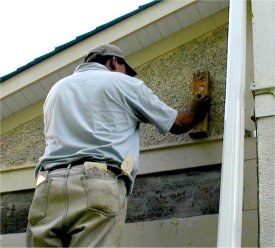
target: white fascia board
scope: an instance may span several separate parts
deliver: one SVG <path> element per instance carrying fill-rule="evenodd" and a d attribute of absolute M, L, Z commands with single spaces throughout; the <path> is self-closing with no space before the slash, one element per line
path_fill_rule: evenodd
<path fill-rule="evenodd" d="M 106 29 L 67 49 L 31 67 L 9 79 L 0 85 L 1 90 L 0 99 L 4 98 L 23 88 L 28 86 L 56 71 L 84 57 L 89 50 L 93 47 L 103 43 L 112 43 L 164 17 L 197 1 L 198 0 L 188 0 L 184 1 L 163 1 L 133 16 Z"/>

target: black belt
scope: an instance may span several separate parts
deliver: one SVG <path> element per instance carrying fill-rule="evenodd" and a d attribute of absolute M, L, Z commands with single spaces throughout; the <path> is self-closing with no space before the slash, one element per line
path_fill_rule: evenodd
<path fill-rule="evenodd" d="M 70 163 L 57 165 L 48 169 L 42 168 L 42 171 L 46 171 L 50 172 L 59 169 L 66 169 L 70 164 L 70 168 L 77 165 L 81 165 L 85 163 L 86 162 L 92 162 L 105 163 L 102 161 L 98 161 L 87 158 L 83 158 L 83 159 L 78 160 Z M 111 167 L 110 168 L 107 164 L 108 169 L 117 175 L 123 174 L 119 168 Z"/>
<path fill-rule="evenodd" d="M 90 161 L 91 163 L 91 160 L 90 160 L 86 158 L 87 159 L 81 159 L 70 163 L 57 165 L 53 167 L 48 169 L 42 168 L 43 171 L 47 171 L 49 172 L 53 171 L 57 169 L 63 169 L 68 168 L 69 165 L 71 165 L 71 167 L 78 165 L 84 164 L 85 162 Z"/>
<path fill-rule="evenodd" d="M 85 163 L 86 162 L 92 162 L 105 163 L 102 161 L 97 161 L 92 159 L 86 158 L 85 158 L 69 163 L 65 164 L 57 165 L 49 169 L 42 168 L 41 171 L 46 171 L 50 172 L 59 169 L 65 169 L 69 167 L 70 164 L 70 168 L 77 165 L 81 165 Z M 107 164 L 108 169 L 116 175 L 120 177 L 124 182 L 126 186 L 127 190 L 128 192 L 129 190 L 129 181 L 130 183 L 128 176 L 124 175 L 121 170 L 121 169 L 113 167 L 109 167 Z"/>

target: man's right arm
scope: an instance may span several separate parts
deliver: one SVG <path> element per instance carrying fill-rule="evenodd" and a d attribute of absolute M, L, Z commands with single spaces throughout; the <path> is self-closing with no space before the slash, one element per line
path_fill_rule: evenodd
<path fill-rule="evenodd" d="M 181 134 L 186 132 L 190 130 L 195 126 L 201 121 L 203 120 L 210 107 L 210 97 L 204 96 L 200 94 L 195 94 L 194 96 L 183 111 L 178 111 L 178 113 L 175 121 L 172 127 L 169 132 L 173 133 L 174 134 Z"/>

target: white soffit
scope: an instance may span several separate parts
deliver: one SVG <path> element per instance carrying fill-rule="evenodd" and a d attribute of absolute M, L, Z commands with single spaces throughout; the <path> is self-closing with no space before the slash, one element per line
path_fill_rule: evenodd
<path fill-rule="evenodd" d="M 113 43 L 119 46 L 124 52 L 125 56 L 128 56 L 143 49 L 156 42 L 195 23 L 204 19 L 228 7 L 230 1 L 220 1 L 218 0 L 214 1 L 203 0 L 199 1 L 185 1 L 191 3 L 162 17 L 148 25 L 146 25 L 129 34 L 122 37 Z M 73 72 L 77 65 L 83 61 L 83 56 L 75 61 L 59 68 L 47 75 L 40 78 L 34 82 L 25 82 L 22 84 L 19 79 L 17 83 L 23 85 L 15 90 L 6 86 L 2 93 L 3 85 L 1 85 L 1 121 L 14 113 L 23 109 L 45 98 L 52 85 L 56 83 L 60 79 L 73 73 Z M 165 2 L 160 4 L 178 4 L 179 1 L 163 1 Z M 149 16 L 150 14 L 150 10 L 155 8 L 158 4 L 147 9 Z M 1 84 L 10 84 L 8 80 Z M 67 49 L 73 49 L 79 44 Z M 127 22 L 128 18 L 124 21 Z M 60 56 L 58 54 L 54 56 Z M 113 27 L 108 28 L 112 29 Z"/>

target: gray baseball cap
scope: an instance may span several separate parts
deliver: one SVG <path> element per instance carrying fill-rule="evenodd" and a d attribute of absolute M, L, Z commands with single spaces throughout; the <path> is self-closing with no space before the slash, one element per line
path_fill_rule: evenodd
<path fill-rule="evenodd" d="M 91 50 L 85 58 L 84 62 L 91 62 L 95 57 L 99 55 L 102 56 L 115 56 L 123 59 L 126 69 L 126 74 L 133 77 L 138 74 L 137 73 L 132 67 L 130 67 L 126 60 L 123 54 L 123 53 L 120 48 L 114 45 L 110 44 L 103 44 Z"/>

